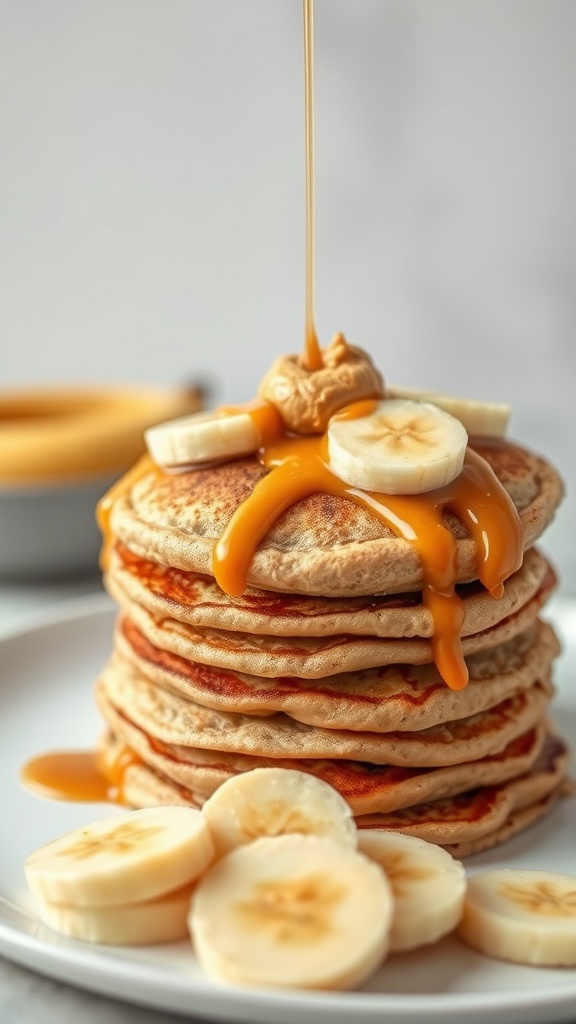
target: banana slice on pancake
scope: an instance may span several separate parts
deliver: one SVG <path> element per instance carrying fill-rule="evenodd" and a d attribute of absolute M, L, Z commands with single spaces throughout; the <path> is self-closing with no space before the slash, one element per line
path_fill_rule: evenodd
<path fill-rule="evenodd" d="M 412 950 L 435 942 L 455 929 L 460 921 L 466 889 L 466 878 L 463 865 L 440 847 L 415 837 L 383 831 L 360 830 L 358 838 L 358 849 L 382 867 L 391 886 L 394 900 L 394 909 L 390 941 L 390 953 Z"/>
<path fill-rule="evenodd" d="M 346 846 L 353 847 L 357 846 L 357 831 L 350 806 L 335 789 L 320 779 L 299 770 L 273 768 L 259 768 L 232 777 L 223 783 L 203 805 L 202 812 L 207 818 L 218 856 L 260 837 L 297 833 L 307 835 L 328 836 Z"/>
<path fill-rule="evenodd" d="M 216 462 L 250 454 L 256 451 L 260 444 L 260 434 L 256 423 L 246 410 L 232 411 L 224 413 L 217 411 L 192 414 L 154 426 L 145 431 L 144 436 L 149 454 L 158 465 L 172 467 Z"/>
<path fill-rule="evenodd" d="M 28 885 L 33 895 L 42 903 L 80 907 L 110 907 L 152 900 L 195 880 L 205 870 L 214 858 L 214 847 L 207 821 L 199 810 L 180 806 L 166 806 L 135 811 L 97 821 L 61 837 L 32 853 L 25 861 L 24 868 Z"/>
<path fill-rule="evenodd" d="M 327 837 L 293 834 L 260 839 L 232 851 L 213 866 L 200 882 L 192 900 L 189 923 L 194 948 L 201 964 L 212 977 L 229 982 L 272 987 L 292 986 L 307 989 L 347 989 L 363 981 L 387 955 L 393 898 L 386 878 L 380 867 L 352 848 Z"/>
<path fill-rule="evenodd" d="M 494 958 L 525 964 L 548 966 L 576 966 L 576 877 L 542 870 L 502 869 L 474 875 L 469 881 L 459 935 L 470 946 Z"/>
<path fill-rule="evenodd" d="M 452 482 L 462 471 L 468 436 L 460 420 L 431 403 L 401 399 L 387 399 L 378 403 L 372 412 L 362 417 L 350 418 L 345 413 L 336 415 L 330 422 L 327 434 L 329 468 L 337 477 L 354 487 L 369 491 L 408 495 L 426 492 Z"/>
<path fill-rule="evenodd" d="M 386 390 L 387 397 L 391 399 L 404 399 L 432 403 L 458 419 L 465 427 L 469 435 L 490 438 L 501 438 L 505 436 L 510 415 L 510 406 L 503 403 L 476 400 L 444 395 L 433 391 L 421 390 L 410 387 L 403 387 L 387 384 Z"/>

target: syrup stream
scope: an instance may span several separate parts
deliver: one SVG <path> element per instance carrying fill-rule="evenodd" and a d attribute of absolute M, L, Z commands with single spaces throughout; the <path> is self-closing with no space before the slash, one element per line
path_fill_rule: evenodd
<path fill-rule="evenodd" d="M 305 349 L 302 361 L 305 368 L 309 371 L 319 370 L 323 365 L 322 355 L 316 331 L 314 309 L 315 281 L 315 213 L 314 190 L 315 165 L 314 154 L 314 51 L 313 28 L 313 0 L 303 0 L 304 26 L 305 103 L 306 186 L 306 296 L 305 319 Z"/>

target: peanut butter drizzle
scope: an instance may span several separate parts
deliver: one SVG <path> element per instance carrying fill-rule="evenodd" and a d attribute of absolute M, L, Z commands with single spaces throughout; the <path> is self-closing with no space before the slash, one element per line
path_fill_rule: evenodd
<path fill-rule="evenodd" d="M 213 554 L 213 573 L 221 589 L 234 596 L 240 596 L 246 588 L 250 566 L 258 546 L 280 516 L 294 503 L 316 493 L 323 493 L 350 500 L 372 513 L 398 537 L 413 545 L 419 556 L 423 569 L 423 601 L 434 621 L 433 652 L 438 671 L 450 688 L 458 690 L 467 685 L 468 671 L 461 650 L 461 629 L 464 613 L 462 601 L 455 591 L 457 576 L 457 545 L 455 537 L 443 522 L 444 512 L 452 512 L 466 525 L 476 549 L 478 578 L 494 597 L 502 596 L 504 580 L 521 566 L 523 553 L 523 529 L 513 502 L 487 462 L 473 450 L 467 449 L 462 473 L 452 482 L 431 492 L 415 495 L 392 495 L 359 490 L 340 480 L 328 469 L 326 436 L 280 436 L 271 431 L 271 436 L 264 437 L 258 460 L 269 470 L 236 511 L 215 546 Z M 350 404 L 340 415 L 349 418 L 366 415 L 374 403 L 364 401 Z"/>
<path fill-rule="evenodd" d="M 105 763 L 103 758 L 95 751 L 58 751 L 41 755 L 27 762 L 21 770 L 20 779 L 27 788 L 44 797 L 75 802 L 112 802 L 124 804 L 123 785 L 125 773 L 131 765 L 141 763 L 137 755 L 127 747 L 123 747 L 112 763 Z"/>

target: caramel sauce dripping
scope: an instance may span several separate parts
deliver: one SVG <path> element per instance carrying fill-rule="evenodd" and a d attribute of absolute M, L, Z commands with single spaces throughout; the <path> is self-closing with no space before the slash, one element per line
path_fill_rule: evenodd
<path fill-rule="evenodd" d="M 246 589 L 251 563 L 258 547 L 280 516 L 297 502 L 318 492 L 350 500 L 375 516 L 397 536 L 415 547 L 423 568 L 422 598 L 434 621 L 432 644 L 434 660 L 441 676 L 452 689 L 462 689 L 468 681 L 468 671 L 461 651 L 462 601 L 455 589 L 457 577 L 457 541 L 442 519 L 445 512 L 454 514 L 466 527 L 477 552 L 477 576 L 494 598 L 502 596 L 504 581 L 521 566 L 523 553 L 523 528 L 513 502 L 485 459 L 468 447 L 462 472 L 454 481 L 431 492 L 415 495 L 394 495 L 364 491 L 348 485 L 333 474 L 328 467 L 326 435 L 288 436 L 276 408 L 270 403 L 255 401 L 240 407 L 253 418 L 261 439 L 258 460 L 269 471 L 256 485 L 252 493 L 239 506 L 214 547 L 212 565 L 214 576 L 223 592 L 239 597 Z M 111 544 L 110 514 L 113 503 L 149 472 L 161 475 L 163 471 L 145 456 L 112 489 L 99 504 L 98 517 L 104 536 L 102 564 L 106 569 Z M 369 415 L 377 400 L 367 399 L 349 404 L 337 414 L 341 419 Z"/>
<path fill-rule="evenodd" d="M 72 802 L 114 802 L 124 805 L 123 782 L 126 771 L 131 765 L 141 763 L 137 755 L 129 747 L 123 747 L 112 762 L 106 761 L 97 751 L 59 751 L 43 754 L 28 761 L 21 770 L 20 779 L 23 784 L 38 795 L 47 798 Z"/>
<path fill-rule="evenodd" d="M 251 563 L 258 546 L 281 515 L 296 502 L 319 492 L 350 500 L 372 513 L 398 537 L 414 546 L 422 563 L 424 579 L 422 591 L 423 601 L 433 617 L 434 631 L 432 642 L 435 663 L 441 675 L 451 689 L 461 690 L 468 682 L 468 670 L 461 651 L 461 629 L 464 613 L 462 601 L 455 589 L 457 577 L 457 541 L 442 519 L 445 512 L 452 512 L 465 524 L 474 543 L 478 558 L 477 577 L 494 597 L 502 596 L 504 580 L 521 566 L 523 553 L 523 531 L 515 505 L 487 462 L 471 448 L 467 449 L 462 473 L 450 483 L 430 492 L 416 495 L 391 495 L 357 489 L 340 480 L 329 470 L 326 436 L 278 436 L 271 432 L 272 436 L 264 437 L 258 458 L 269 471 L 235 512 L 213 550 L 213 573 L 221 589 L 233 596 L 240 596 L 246 588 Z M 348 418 L 367 415 L 374 403 L 369 400 L 351 404 L 339 414 Z"/>

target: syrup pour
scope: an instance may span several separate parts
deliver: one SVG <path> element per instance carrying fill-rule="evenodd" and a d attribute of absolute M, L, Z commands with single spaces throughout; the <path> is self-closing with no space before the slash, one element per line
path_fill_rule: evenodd
<path fill-rule="evenodd" d="M 306 289 L 305 348 L 302 362 L 305 368 L 310 371 L 321 369 L 323 365 L 322 355 L 316 331 L 314 309 L 315 283 L 315 211 L 314 188 L 315 167 L 314 152 L 314 52 L 313 29 L 313 0 L 303 0 L 304 24 L 305 107 L 306 183 Z"/>

